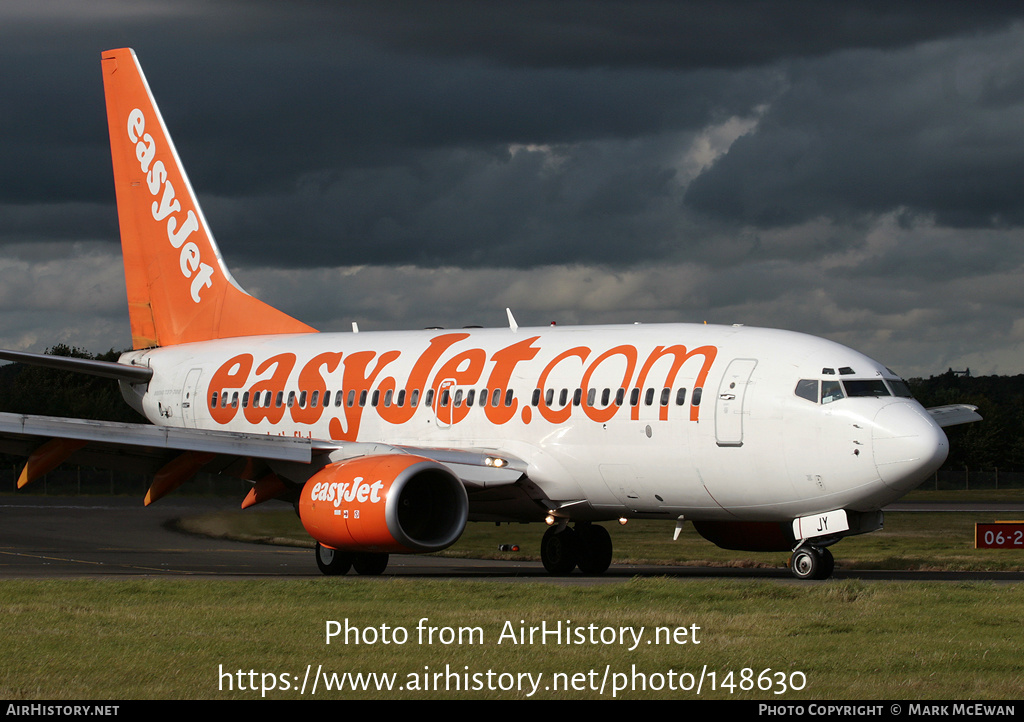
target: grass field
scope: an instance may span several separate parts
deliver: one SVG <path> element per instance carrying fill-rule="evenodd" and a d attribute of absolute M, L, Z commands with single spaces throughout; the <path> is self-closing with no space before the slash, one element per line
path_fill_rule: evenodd
<path fill-rule="evenodd" d="M 127 581 L 17 581 L 0 586 L 0 628 L 5 644 L 0 663 L 0 697 L 7 699 L 252 699 L 312 697 L 312 682 L 299 694 L 308 665 L 338 682 L 346 672 L 363 674 L 369 689 L 326 690 L 320 676 L 318 698 L 634 698 L 803 700 L 810 699 L 1018 699 L 1024 682 L 1020 654 L 1024 591 L 1021 585 L 835 582 L 801 585 L 757 581 L 636 579 L 622 584 L 566 587 L 545 583 L 487 583 L 350 577 L 301 581 L 233 581 L 148 579 Z M 521 630 L 560 623 L 582 629 L 584 637 L 541 638 L 519 643 Z M 326 644 L 328 620 L 357 629 Z M 373 688 L 390 678 L 391 690 Z"/>
<path fill-rule="evenodd" d="M 311 678 L 317 676 L 316 697 L 413 699 L 628 698 L 806 700 L 1016 700 L 1024 686 L 1020 623 L 1024 615 L 1024 585 L 985 583 L 899 583 L 847 580 L 797 584 L 777 581 L 647 578 L 606 585 L 558 585 L 545 581 L 484 583 L 459 580 L 348 577 L 307 580 L 239 581 L 158 578 L 121 581 L 7 581 L 0 585 L 0 699 L 291 699 L 314 696 Z M 973 550 L 973 515 L 910 513 L 888 515 L 885 530 L 834 546 L 839 563 L 861 567 L 1021 568 L 1021 553 Z M 631 524 L 613 530 L 619 559 L 666 560 L 721 564 L 785 564 L 785 554 L 751 555 L 721 551 L 688 531 L 678 543 L 671 542 L 671 524 Z M 473 525 L 452 553 L 494 553 L 499 542 L 521 542 L 525 558 L 537 556 L 541 527 Z M 218 532 L 266 537 L 295 534 L 295 518 L 287 513 L 248 513 L 190 521 Z M 331 621 L 343 632 L 326 643 Z"/>

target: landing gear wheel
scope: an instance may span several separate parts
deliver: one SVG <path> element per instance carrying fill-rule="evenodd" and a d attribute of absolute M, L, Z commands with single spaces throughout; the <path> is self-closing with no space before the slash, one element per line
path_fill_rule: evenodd
<path fill-rule="evenodd" d="M 389 554 L 385 553 L 358 553 L 353 555 L 352 565 L 356 572 L 361 575 L 379 575 L 383 573 L 388 565 L 389 561 Z"/>
<path fill-rule="evenodd" d="M 315 553 L 317 565 L 321 572 L 325 575 L 331 576 L 338 575 L 345 575 L 349 570 L 352 563 L 351 555 L 330 548 L 317 543 Z"/>
<path fill-rule="evenodd" d="M 810 579 L 819 580 L 829 578 L 834 570 L 834 559 L 829 549 L 810 546 L 805 546 L 795 551 L 791 557 L 790 567 L 793 574 L 797 579 Z"/>
<path fill-rule="evenodd" d="M 577 564 L 577 543 L 576 534 L 573 529 L 566 528 L 561 531 L 556 531 L 556 527 L 549 527 L 542 538 L 541 551 L 542 561 L 546 570 L 552 574 L 561 575 L 570 574 Z"/>
<path fill-rule="evenodd" d="M 578 566 L 582 573 L 589 575 L 599 575 L 605 572 L 611 564 L 613 547 L 610 535 L 604 527 L 590 524 L 586 524 L 575 529 L 578 541 Z"/>

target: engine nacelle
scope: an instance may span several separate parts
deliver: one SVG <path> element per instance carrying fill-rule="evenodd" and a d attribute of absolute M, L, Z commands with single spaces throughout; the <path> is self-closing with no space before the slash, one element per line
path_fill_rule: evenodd
<path fill-rule="evenodd" d="M 386 455 L 358 457 L 329 465 L 310 478 L 303 487 L 299 502 L 299 516 L 307 532 L 321 544 L 338 550 L 373 552 L 427 552 L 441 550 L 453 544 L 464 530 L 468 517 L 468 498 L 463 484 L 448 468 L 430 459 L 413 455 L 391 454 Z"/>

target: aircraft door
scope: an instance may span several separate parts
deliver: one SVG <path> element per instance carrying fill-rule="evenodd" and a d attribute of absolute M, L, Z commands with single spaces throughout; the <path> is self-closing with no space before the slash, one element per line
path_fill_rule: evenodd
<path fill-rule="evenodd" d="M 202 373 L 202 369 L 196 368 L 190 370 L 183 386 L 180 407 L 184 426 L 188 428 L 196 428 L 196 409 L 201 400 L 200 395 L 199 383 Z"/>
<path fill-rule="evenodd" d="M 744 429 L 743 419 L 745 412 L 744 401 L 748 384 L 753 371 L 757 364 L 756 359 L 734 359 L 729 365 L 721 381 L 716 402 L 715 423 L 716 441 L 718 446 L 742 446 Z"/>

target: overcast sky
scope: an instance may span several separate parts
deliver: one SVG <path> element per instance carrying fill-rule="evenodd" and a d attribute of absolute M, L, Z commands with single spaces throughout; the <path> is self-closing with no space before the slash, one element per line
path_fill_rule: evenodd
<path fill-rule="evenodd" d="M 100 66 L 101 50 L 134 47 L 229 267 L 246 290 L 321 330 L 382 329 L 505 324 L 506 305 L 521 323 L 703 322 L 781 327 L 831 338 L 869 354 L 907 377 L 970 367 L 974 374 L 1024 374 L 1024 8 L 1015 3 L 565 1 L 280 2 L 4 0 L 0 19 L 0 347 L 38 351 L 61 342 L 97 351 L 130 346 Z"/>

